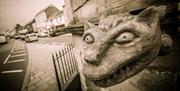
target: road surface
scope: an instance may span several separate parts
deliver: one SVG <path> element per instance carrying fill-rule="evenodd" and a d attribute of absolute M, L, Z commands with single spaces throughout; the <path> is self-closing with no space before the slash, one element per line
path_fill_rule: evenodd
<path fill-rule="evenodd" d="M 54 84 L 56 84 L 55 80 L 54 82 L 55 76 L 51 76 L 51 75 L 55 75 L 54 70 L 54 66 L 50 65 L 52 62 L 52 53 L 59 50 L 61 47 L 66 46 L 66 44 L 72 43 L 72 35 L 66 34 L 64 35 L 55 37 L 51 37 L 39 38 L 39 41 L 37 42 L 26 43 L 23 41 L 19 39 L 17 40 L 11 39 L 7 44 L 1 45 L 0 46 L 0 91 L 21 91 L 22 85 L 23 85 L 23 81 L 28 79 L 24 79 L 26 71 L 28 72 L 27 70 L 27 66 L 29 62 L 31 65 L 31 70 L 30 72 L 31 76 L 29 82 L 30 82 L 28 86 L 28 91 L 32 91 L 35 89 L 38 91 L 40 91 L 37 89 L 50 89 L 52 90 L 48 90 L 51 91 L 53 90 L 50 88 L 56 89 Z M 46 86 L 48 85 L 42 87 L 41 85 L 46 84 L 46 78 L 48 80 L 47 83 L 48 84 L 50 84 L 50 87 Z M 37 76 L 42 79 L 42 81 L 37 78 Z M 46 76 L 48 77 L 43 77 L 47 75 L 44 74 L 50 74 Z M 37 88 L 34 88 L 35 84 Z M 51 71 L 46 71 L 49 69 Z M 45 71 L 45 72 L 43 71 L 44 69 Z M 52 79 L 52 80 L 49 79 L 53 78 Z M 42 76 L 43 78 L 40 77 Z"/>
<path fill-rule="evenodd" d="M 15 40 L 11 39 L 7 44 L 1 45 L 0 50 L 0 91 L 20 91 L 23 83 L 26 70 L 27 67 L 28 57 L 27 51 L 23 41 L 17 40 Z"/>

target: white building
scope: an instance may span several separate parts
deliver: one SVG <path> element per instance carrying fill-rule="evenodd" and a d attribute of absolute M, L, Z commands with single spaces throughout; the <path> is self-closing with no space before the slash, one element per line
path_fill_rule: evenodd
<path fill-rule="evenodd" d="M 53 5 L 52 4 L 50 5 L 44 9 L 39 12 L 39 13 L 35 15 L 35 19 L 36 27 L 39 33 L 40 32 L 49 32 L 47 31 L 51 30 L 55 28 L 58 28 L 60 26 L 64 26 L 64 20 L 63 11 L 61 11 Z"/>

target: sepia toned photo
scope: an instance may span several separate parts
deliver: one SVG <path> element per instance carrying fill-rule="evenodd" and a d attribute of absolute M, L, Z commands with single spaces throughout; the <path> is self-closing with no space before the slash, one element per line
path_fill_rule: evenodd
<path fill-rule="evenodd" d="M 180 9 L 180 2 L 177 0 L 0 0 L 0 91 L 180 91 L 180 22 L 179 24 L 180 17 L 179 13 Z"/>

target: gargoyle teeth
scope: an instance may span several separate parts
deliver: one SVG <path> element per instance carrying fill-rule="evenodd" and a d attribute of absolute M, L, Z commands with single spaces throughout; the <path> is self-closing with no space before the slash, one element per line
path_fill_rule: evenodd
<path fill-rule="evenodd" d="M 126 66 L 126 72 L 129 72 L 130 68 Z"/>
<path fill-rule="evenodd" d="M 117 78 L 119 75 L 118 74 L 114 74 L 114 78 Z"/>
<path fill-rule="evenodd" d="M 119 72 L 121 75 L 126 73 L 125 72 L 123 69 L 122 69 L 120 69 Z"/>
<path fill-rule="evenodd" d="M 147 73 L 159 75 L 165 75 L 172 74 L 172 72 L 168 71 L 158 70 L 152 69 L 148 69 L 144 71 Z"/>
<path fill-rule="evenodd" d="M 118 70 L 112 73 L 112 74 L 105 78 L 98 80 L 93 81 L 100 86 L 108 85 L 118 80 L 119 79 L 124 79 L 135 72 L 138 68 L 139 70 L 140 65 L 144 64 L 146 62 L 140 62 L 137 60 L 135 60 L 130 62 L 126 64 L 125 64 L 119 68 L 118 69 Z"/>
<path fill-rule="evenodd" d="M 117 72 L 113 74 L 110 78 L 115 79 L 119 76 L 118 75 Z"/>
<path fill-rule="evenodd" d="M 124 74 L 127 73 L 131 70 L 132 64 L 131 66 L 127 65 L 129 66 L 125 66 L 119 69 L 118 71 L 120 74 Z"/>
<path fill-rule="evenodd" d="M 152 73 L 146 69 L 143 71 L 148 74 Z"/>
<path fill-rule="evenodd" d="M 155 74 L 160 74 L 160 72 L 159 71 L 155 71 Z"/>
<path fill-rule="evenodd" d="M 160 73 L 160 72 L 156 70 L 152 70 L 149 72 L 159 75 Z"/>
<path fill-rule="evenodd" d="M 167 70 L 167 74 L 172 74 L 172 72 L 168 71 Z"/>
<path fill-rule="evenodd" d="M 159 72 L 162 74 L 166 74 L 166 72 Z"/>
<path fill-rule="evenodd" d="M 112 81 L 109 79 L 107 79 L 107 82 L 110 83 Z"/>

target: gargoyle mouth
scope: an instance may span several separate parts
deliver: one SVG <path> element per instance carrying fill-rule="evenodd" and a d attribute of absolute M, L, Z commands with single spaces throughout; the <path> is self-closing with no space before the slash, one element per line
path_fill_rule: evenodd
<path fill-rule="evenodd" d="M 148 61 L 135 60 L 130 62 L 126 64 L 125 64 L 119 68 L 117 68 L 115 72 L 114 72 L 108 76 L 105 76 L 105 78 L 103 78 L 96 80 L 91 79 L 97 86 L 104 87 L 108 87 L 114 85 L 123 81 L 134 75 L 138 73 L 147 67 L 148 64 L 149 66 L 150 62 Z"/>

